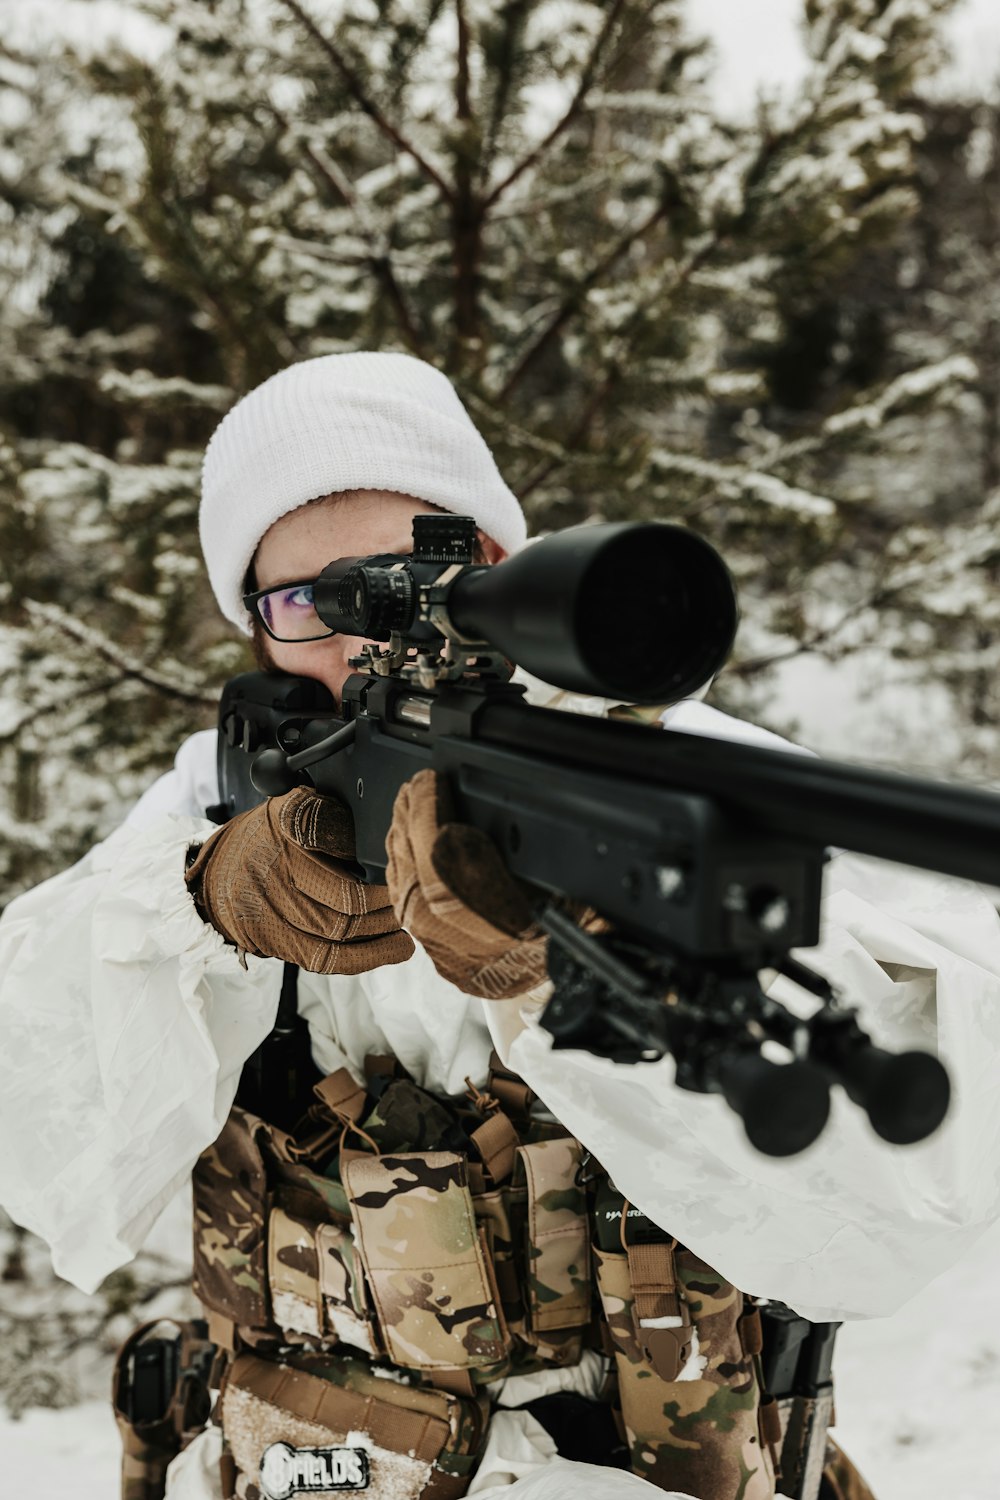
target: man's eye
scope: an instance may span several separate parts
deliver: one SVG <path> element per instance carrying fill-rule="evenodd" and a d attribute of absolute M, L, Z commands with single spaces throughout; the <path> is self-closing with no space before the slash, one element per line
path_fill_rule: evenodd
<path fill-rule="evenodd" d="M 312 583 L 289 591 L 285 596 L 285 603 L 288 607 L 313 610 L 314 602 L 314 592 Z"/>

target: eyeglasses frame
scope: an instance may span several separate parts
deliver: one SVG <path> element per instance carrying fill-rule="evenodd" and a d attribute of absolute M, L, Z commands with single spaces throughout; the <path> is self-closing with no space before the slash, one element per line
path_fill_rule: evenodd
<path fill-rule="evenodd" d="M 247 593 L 242 596 L 243 604 L 271 639 L 281 644 L 302 644 L 329 638 L 338 632 L 329 628 L 325 629 L 322 634 L 308 637 L 297 637 L 290 639 L 278 636 L 268 625 L 260 609 L 260 601 L 266 595 L 285 590 L 316 584 L 319 575 L 310 578 L 292 581 Z"/>

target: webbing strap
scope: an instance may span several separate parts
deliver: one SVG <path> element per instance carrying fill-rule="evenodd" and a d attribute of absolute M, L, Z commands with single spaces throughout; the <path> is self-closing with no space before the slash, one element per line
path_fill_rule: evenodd
<path fill-rule="evenodd" d="M 353 1121 L 358 1121 L 365 1109 L 367 1095 L 365 1087 L 357 1082 L 347 1068 L 340 1068 L 322 1079 L 314 1085 L 313 1092 L 323 1105 L 335 1116 L 346 1116 Z"/>
<path fill-rule="evenodd" d="M 537 1097 L 534 1091 L 515 1073 L 504 1065 L 497 1052 L 493 1050 L 490 1057 L 487 1087 L 488 1092 L 494 1095 L 507 1114 L 518 1120 L 527 1118 L 531 1108 Z"/>
<path fill-rule="evenodd" d="M 391 1054 L 380 1054 L 370 1053 L 365 1056 L 363 1067 L 366 1079 L 371 1082 L 379 1078 L 410 1078 L 409 1074 L 398 1059 Z"/>
<path fill-rule="evenodd" d="M 224 1450 L 220 1456 L 219 1467 L 219 1476 L 223 1498 L 223 1500 L 235 1500 L 238 1471 L 232 1453 Z"/>
<path fill-rule="evenodd" d="M 520 1142 L 518 1134 L 509 1118 L 500 1110 L 496 1110 L 471 1133 L 471 1138 L 493 1183 L 500 1184 L 510 1177 L 516 1158 L 516 1152 Z"/>
<path fill-rule="evenodd" d="M 755 1306 L 747 1305 L 740 1317 L 737 1327 L 742 1349 L 745 1355 L 752 1357 L 761 1354 L 763 1346 L 762 1326 L 759 1311 Z"/>
<path fill-rule="evenodd" d="M 207 1323 L 209 1340 L 221 1349 L 234 1353 L 236 1346 L 236 1326 L 233 1320 L 225 1317 L 214 1309 L 203 1304 L 204 1313 Z"/>
<path fill-rule="evenodd" d="M 637 1341 L 658 1374 L 666 1381 L 675 1380 L 689 1357 L 692 1345 L 690 1311 L 678 1288 L 673 1243 L 665 1243 L 625 1245 L 633 1300 L 633 1319 Z"/>
<path fill-rule="evenodd" d="M 778 1403 L 773 1396 L 766 1394 L 761 1397 L 758 1416 L 762 1439 L 772 1453 L 772 1458 L 776 1465 L 783 1435 L 781 1416 Z"/>
<path fill-rule="evenodd" d="M 475 1398 L 477 1390 L 469 1370 L 456 1368 L 447 1370 L 433 1369 L 426 1371 L 426 1377 L 432 1385 L 453 1395 L 468 1398 Z"/>

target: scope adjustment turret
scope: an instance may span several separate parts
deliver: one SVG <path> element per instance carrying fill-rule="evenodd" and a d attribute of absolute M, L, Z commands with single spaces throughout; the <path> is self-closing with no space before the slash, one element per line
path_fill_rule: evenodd
<path fill-rule="evenodd" d="M 476 522 L 473 517 L 454 515 L 432 515 L 420 514 L 413 517 L 414 560 L 430 563 L 468 565 L 473 561 L 477 536 Z"/>

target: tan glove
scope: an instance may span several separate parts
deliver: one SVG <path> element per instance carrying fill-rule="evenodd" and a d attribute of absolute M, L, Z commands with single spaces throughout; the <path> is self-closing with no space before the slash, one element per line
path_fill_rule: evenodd
<path fill-rule="evenodd" d="M 202 917 L 241 951 L 278 958 L 315 973 L 351 975 L 407 960 L 414 951 L 412 940 L 401 930 L 384 885 L 365 885 L 343 862 L 355 859 L 353 820 L 343 805 L 308 788 L 298 788 L 233 818 L 203 844 L 184 876 Z"/>
<path fill-rule="evenodd" d="M 525 993 L 546 980 L 546 939 L 533 920 L 527 894 L 505 868 L 498 850 L 488 836 L 473 827 L 454 822 L 446 781 L 425 769 L 408 781 L 398 793 L 386 845 L 388 857 L 387 884 L 399 921 L 425 948 L 439 973 L 466 993 L 497 1001 Z"/>

